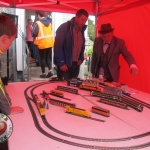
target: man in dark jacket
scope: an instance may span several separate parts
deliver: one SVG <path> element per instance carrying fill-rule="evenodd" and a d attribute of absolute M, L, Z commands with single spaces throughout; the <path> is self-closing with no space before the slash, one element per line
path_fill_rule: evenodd
<path fill-rule="evenodd" d="M 122 55 L 128 64 L 129 65 L 131 74 L 136 75 L 138 74 L 138 69 L 135 62 L 134 58 L 130 52 L 127 49 L 125 45 L 123 40 L 118 38 L 114 36 L 113 31 L 114 30 L 111 26 L 111 24 L 107 23 L 109 24 L 102 24 L 101 26 L 101 30 L 98 32 L 102 35 L 99 37 L 95 38 L 93 51 L 91 69 L 92 77 L 100 78 L 103 74 L 105 80 L 112 82 L 113 81 L 118 82 L 119 78 L 120 71 L 119 58 L 120 54 L 122 54 Z"/>
<path fill-rule="evenodd" d="M 88 18 L 88 13 L 86 10 L 82 9 L 81 9 L 77 11 L 76 16 L 69 21 L 66 22 L 60 25 L 57 30 L 56 33 L 54 48 L 54 62 L 57 67 L 57 74 L 58 78 L 60 78 L 69 79 L 78 77 L 80 66 L 82 63 L 84 59 L 85 40 L 84 33 L 86 26 L 85 24 Z"/>

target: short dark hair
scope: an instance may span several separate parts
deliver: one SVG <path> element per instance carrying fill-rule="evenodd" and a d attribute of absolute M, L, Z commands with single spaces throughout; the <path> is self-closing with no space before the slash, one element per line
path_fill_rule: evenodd
<path fill-rule="evenodd" d="M 32 19 L 28 19 L 27 21 L 29 24 L 31 20 L 32 22 Z"/>
<path fill-rule="evenodd" d="M 39 15 L 41 16 L 39 17 L 45 17 L 46 15 L 46 11 L 36 11 L 36 14 Z"/>
<path fill-rule="evenodd" d="M 82 15 L 85 15 L 87 18 L 89 15 L 87 11 L 83 9 L 79 9 L 76 13 L 76 16 L 79 17 Z"/>
<path fill-rule="evenodd" d="M 0 14 L 0 36 L 5 35 L 9 36 L 10 37 L 11 37 L 17 34 L 17 28 L 15 24 L 10 18 L 5 15 Z"/>

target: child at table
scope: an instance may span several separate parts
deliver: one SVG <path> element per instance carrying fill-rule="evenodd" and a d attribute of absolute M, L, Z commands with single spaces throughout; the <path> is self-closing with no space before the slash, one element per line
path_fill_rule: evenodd
<path fill-rule="evenodd" d="M 0 14 L 0 54 L 2 54 L 2 53 L 7 51 L 11 45 L 13 40 L 15 39 L 17 32 L 17 28 L 13 21 L 8 17 L 4 15 Z M 5 89 L 5 88 L 1 79 L 1 61 L 0 64 L 0 113 L 4 113 L 5 115 L 14 114 L 18 113 L 23 112 L 23 108 L 22 108 L 18 106 L 12 107 L 11 101 L 9 96 Z"/>

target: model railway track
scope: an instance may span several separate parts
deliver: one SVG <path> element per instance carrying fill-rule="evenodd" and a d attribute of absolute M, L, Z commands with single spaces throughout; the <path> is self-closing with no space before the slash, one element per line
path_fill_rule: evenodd
<path fill-rule="evenodd" d="M 122 98 L 130 100 L 133 102 L 137 103 L 146 107 L 150 109 L 150 104 L 147 103 L 133 97 L 125 94 L 123 92 L 122 94 Z M 105 88 L 103 87 L 107 85 L 100 85 L 100 87 Z"/>
<path fill-rule="evenodd" d="M 99 146 L 83 144 L 78 143 L 69 141 L 67 140 L 62 139 L 58 137 L 54 136 L 51 134 L 50 134 L 44 130 L 42 128 L 40 125 L 33 107 L 32 106 L 31 102 L 34 102 L 31 97 L 27 96 L 29 95 L 27 94 L 29 89 L 32 88 L 31 92 L 30 92 L 32 96 L 33 96 L 35 88 L 36 88 L 45 84 L 49 84 L 49 82 L 45 82 L 41 83 L 35 84 L 27 88 L 24 93 L 26 100 L 28 105 L 36 127 L 41 133 L 50 138 L 57 141 L 74 146 L 85 148 L 93 149 L 106 150 L 128 150 L 139 149 L 147 147 L 150 147 L 150 142 L 145 143 L 138 145 L 131 146 L 119 147 L 109 147 Z M 45 116 L 41 116 L 42 119 L 44 124 L 50 129 L 55 132 L 59 133 L 59 134 L 73 138 L 85 140 L 88 140 L 100 142 L 111 142 L 128 140 L 142 138 L 140 137 L 150 136 L 150 132 L 145 133 L 134 136 L 124 138 L 114 139 L 98 139 L 82 137 L 68 134 L 60 131 L 51 126 L 47 121 L 46 117 Z"/>
<path fill-rule="evenodd" d="M 124 99 L 128 99 L 134 101 L 132 102 L 136 102 L 150 109 L 150 104 L 147 103 L 142 101 L 130 96 L 127 96 L 123 94 L 122 96 Z"/>

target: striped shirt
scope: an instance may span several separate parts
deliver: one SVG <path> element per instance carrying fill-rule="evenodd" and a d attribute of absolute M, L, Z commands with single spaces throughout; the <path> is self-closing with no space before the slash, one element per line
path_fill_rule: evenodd
<path fill-rule="evenodd" d="M 72 61 L 78 62 L 80 53 L 82 48 L 83 42 L 82 34 L 81 30 L 79 31 L 76 30 L 74 26 L 73 31 L 73 36 L 74 42 L 72 56 Z"/>

